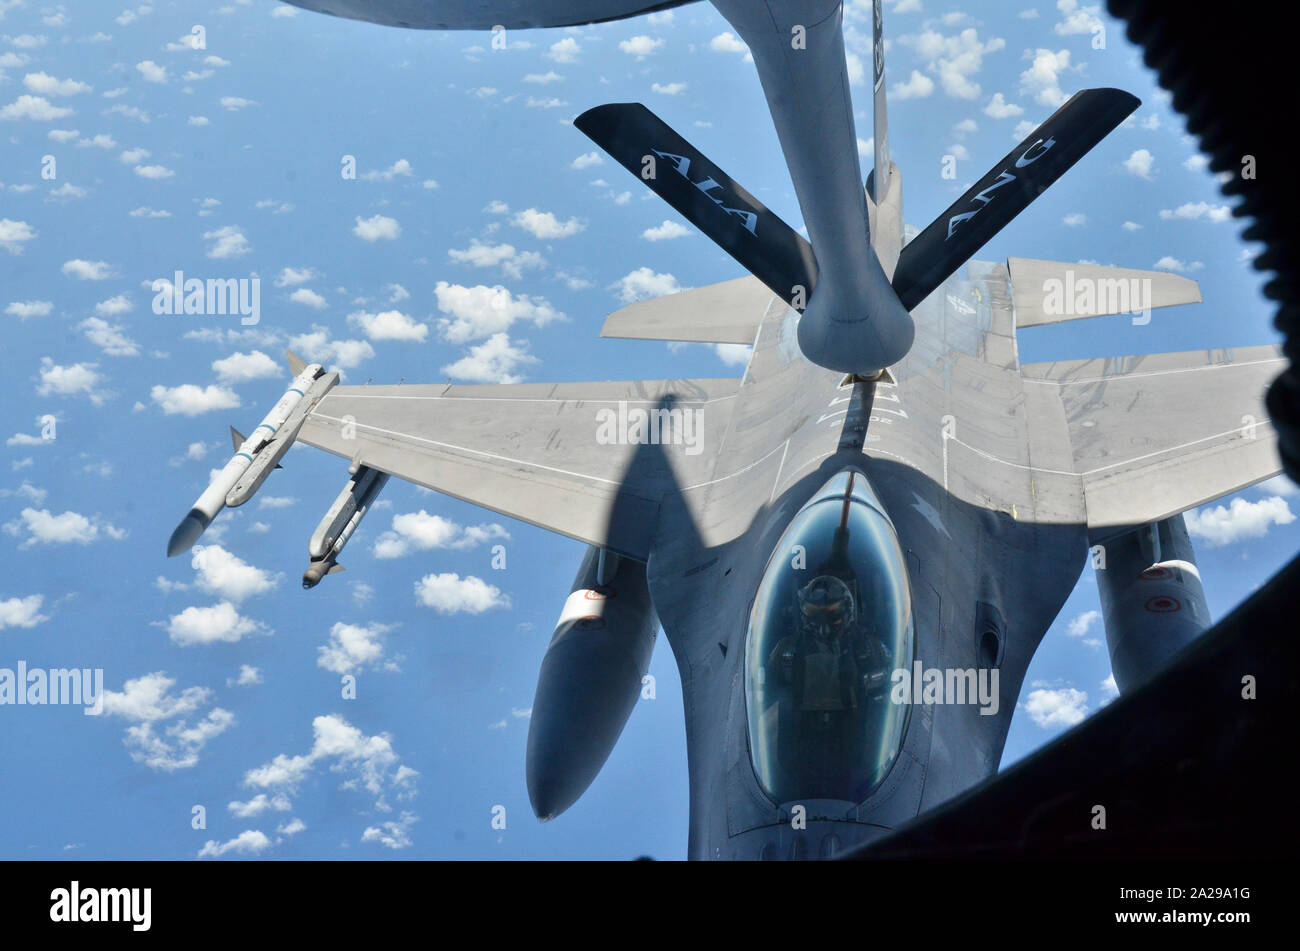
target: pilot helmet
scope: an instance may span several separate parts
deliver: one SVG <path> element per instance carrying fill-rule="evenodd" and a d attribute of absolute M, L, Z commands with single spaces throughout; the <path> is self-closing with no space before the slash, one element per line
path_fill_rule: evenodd
<path fill-rule="evenodd" d="M 801 624 L 804 630 L 823 640 L 836 640 L 853 627 L 856 620 L 856 607 L 850 590 L 842 579 L 828 575 L 819 575 L 798 591 L 798 604 Z"/>

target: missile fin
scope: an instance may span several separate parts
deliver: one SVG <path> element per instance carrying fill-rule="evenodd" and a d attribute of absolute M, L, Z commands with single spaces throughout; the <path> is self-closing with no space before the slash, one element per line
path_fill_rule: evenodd
<path fill-rule="evenodd" d="M 291 350 L 286 349 L 285 354 L 291 370 L 295 377 L 300 374 L 308 365 L 305 361 Z"/>
<path fill-rule="evenodd" d="M 335 562 L 335 563 L 326 574 L 332 574 L 342 572 L 346 569 L 339 563 Z"/>

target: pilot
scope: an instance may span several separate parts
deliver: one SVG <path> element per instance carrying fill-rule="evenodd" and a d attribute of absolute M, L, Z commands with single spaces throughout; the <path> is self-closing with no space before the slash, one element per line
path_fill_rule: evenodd
<path fill-rule="evenodd" d="M 772 653 L 779 666 L 780 680 L 792 687 L 796 710 L 801 712 L 829 714 L 857 707 L 869 697 L 879 694 L 888 679 L 889 652 L 871 633 L 862 629 L 854 597 L 846 581 L 832 575 L 818 575 L 796 593 L 797 632 L 781 640 Z"/>

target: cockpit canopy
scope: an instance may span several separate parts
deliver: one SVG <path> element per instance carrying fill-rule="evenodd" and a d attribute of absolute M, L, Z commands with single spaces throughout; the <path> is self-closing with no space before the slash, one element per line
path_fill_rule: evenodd
<path fill-rule="evenodd" d="M 913 650 L 912 600 L 906 566 L 894 529 L 861 470 L 848 469 L 835 476 L 794 518 L 772 554 L 754 600 L 746 645 L 746 696 L 751 756 L 755 773 L 766 794 L 781 803 L 804 799 L 865 800 L 885 776 L 899 752 L 908 707 L 890 702 L 891 674 L 896 667 L 910 668 Z"/>

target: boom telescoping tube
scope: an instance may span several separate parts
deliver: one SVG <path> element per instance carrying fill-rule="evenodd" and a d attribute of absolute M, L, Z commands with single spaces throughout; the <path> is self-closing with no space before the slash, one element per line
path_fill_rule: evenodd
<path fill-rule="evenodd" d="M 189 550 L 224 507 L 227 495 L 252 462 L 255 454 L 267 444 L 295 407 L 303 398 L 308 388 L 323 369 L 320 364 L 310 364 L 289 385 L 285 392 L 196 501 L 189 512 L 173 532 L 168 542 L 167 555 L 171 557 Z"/>

